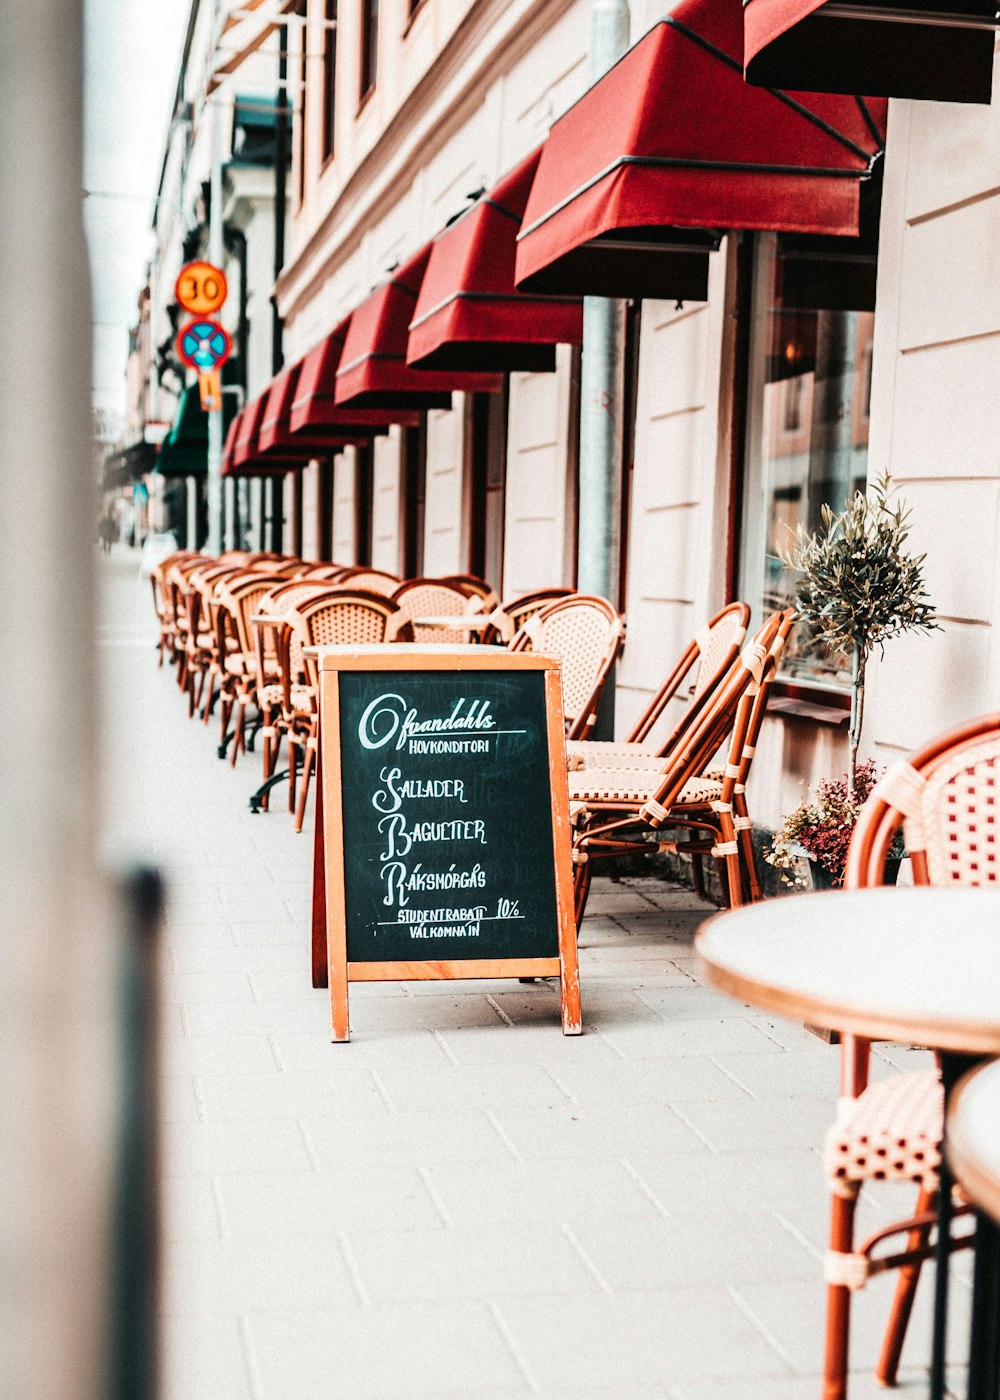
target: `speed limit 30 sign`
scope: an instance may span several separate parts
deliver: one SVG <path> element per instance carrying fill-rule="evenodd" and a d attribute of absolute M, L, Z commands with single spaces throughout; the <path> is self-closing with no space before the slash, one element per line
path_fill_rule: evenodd
<path fill-rule="evenodd" d="M 222 269 L 206 261 L 198 260 L 187 263 L 181 270 L 175 284 L 175 296 L 178 303 L 183 309 L 197 316 L 208 316 L 220 308 L 226 299 L 228 289 L 225 275 Z"/>

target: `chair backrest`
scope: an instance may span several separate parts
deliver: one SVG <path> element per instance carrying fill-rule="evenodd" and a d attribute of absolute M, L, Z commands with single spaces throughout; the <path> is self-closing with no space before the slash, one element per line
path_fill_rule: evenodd
<path fill-rule="evenodd" d="M 782 648 L 792 624 L 785 611 L 770 615 L 733 663 L 723 681 L 700 711 L 692 714 L 678 735 L 673 748 L 664 756 L 661 778 L 653 797 L 643 807 L 641 815 L 654 826 L 663 824 L 686 783 L 703 773 L 724 743 L 729 742 L 728 782 L 727 791 L 731 793 L 747 759 L 746 749 L 754 715 L 754 702 L 763 690 L 766 702 L 779 657 L 771 653 L 778 639 Z"/>
<path fill-rule="evenodd" d="M 469 598 L 480 600 L 480 610 L 488 612 L 498 605 L 500 599 L 493 587 L 484 579 L 469 574 L 455 574 L 441 577 L 440 582 L 455 586 Z"/>
<path fill-rule="evenodd" d="M 915 885 L 939 885 L 955 883 L 975 886 L 1000 882 L 1000 713 L 987 714 L 944 734 L 907 759 L 894 765 L 879 779 L 859 814 L 848 850 L 843 886 L 845 890 L 886 884 L 886 861 L 895 836 L 902 824 Z M 856 1097 L 867 1085 L 871 1043 L 861 1036 L 845 1035 L 841 1041 L 841 1097 Z"/>
<path fill-rule="evenodd" d="M 849 848 L 845 874 L 845 888 L 859 888 L 884 883 L 885 860 L 901 822 L 916 884 L 982 885 L 1000 883 L 1000 713 L 991 713 L 944 734 L 910 758 L 891 767 L 876 784 L 858 818 Z"/>
<path fill-rule="evenodd" d="M 743 643 L 750 617 L 750 608 L 746 603 L 738 601 L 728 605 L 715 614 L 687 645 L 644 713 L 627 736 L 627 742 L 644 742 L 670 702 L 680 696 L 682 685 L 694 667 L 695 674 L 686 714 L 681 716 L 673 728 L 688 721 L 692 713 L 696 713 L 730 669 Z M 658 747 L 663 755 L 668 752 L 675 738 L 671 731 Z"/>
<path fill-rule="evenodd" d="M 506 644 L 510 642 L 524 622 L 555 600 L 571 596 L 576 590 L 560 587 L 552 587 L 521 594 L 496 606 L 493 610 L 493 621 L 496 633 L 500 640 Z"/>
<path fill-rule="evenodd" d="M 333 581 L 339 579 L 345 572 L 345 566 L 333 563 L 315 564 L 306 566 L 297 576 L 303 580 L 326 580 Z"/>
<path fill-rule="evenodd" d="M 253 633 L 250 619 L 262 599 L 278 585 L 285 581 L 284 576 L 250 572 L 225 580 L 217 587 L 216 594 L 220 612 L 229 617 L 240 651 L 248 655 L 254 651 Z"/>
<path fill-rule="evenodd" d="M 420 642 L 433 643 L 467 643 L 470 639 L 468 632 L 458 629 L 420 625 L 415 620 L 422 616 L 463 616 L 482 601 L 478 595 L 470 595 L 450 580 L 420 577 L 405 581 L 390 595 L 411 620 L 415 639 Z"/>
<path fill-rule="evenodd" d="M 735 794 L 743 791 L 749 778 L 757 743 L 784 649 L 797 617 L 795 608 L 788 608 L 777 614 L 777 627 L 770 642 L 760 680 L 751 684 L 740 702 L 723 777 L 721 801 L 731 802 Z"/>
<path fill-rule="evenodd" d="M 575 594 L 549 604 L 524 622 L 508 646 L 511 651 L 536 651 L 555 656 L 561 661 L 563 701 L 568 738 L 585 738 L 595 724 L 597 707 L 610 669 L 624 642 L 625 629 L 622 617 L 608 600 L 593 595 Z"/>
<path fill-rule="evenodd" d="M 272 588 L 261 600 L 257 612 L 275 615 L 286 615 L 304 601 L 328 593 L 336 586 L 334 581 L 318 579 L 296 579 L 283 582 Z"/>
<path fill-rule="evenodd" d="M 402 581 L 399 577 L 384 571 L 361 566 L 353 566 L 343 569 L 338 577 L 337 582 L 355 589 L 391 596 L 399 586 Z"/>
<path fill-rule="evenodd" d="M 302 648 L 326 645 L 362 645 L 374 643 L 409 642 L 413 640 L 412 626 L 405 612 L 394 602 L 384 595 L 361 589 L 336 588 L 325 595 L 302 602 L 288 617 L 290 627 L 289 670 L 293 676 L 305 671 L 310 684 L 317 685 L 317 674 L 311 658 L 302 658 Z"/>

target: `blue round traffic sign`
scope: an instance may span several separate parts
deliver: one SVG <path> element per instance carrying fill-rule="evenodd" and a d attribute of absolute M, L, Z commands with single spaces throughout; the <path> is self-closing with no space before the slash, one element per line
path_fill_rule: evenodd
<path fill-rule="evenodd" d="M 227 331 L 215 320 L 208 318 L 199 318 L 182 327 L 177 336 L 176 347 L 181 361 L 189 367 L 202 372 L 215 369 L 227 360 L 231 352 L 231 339 Z"/>

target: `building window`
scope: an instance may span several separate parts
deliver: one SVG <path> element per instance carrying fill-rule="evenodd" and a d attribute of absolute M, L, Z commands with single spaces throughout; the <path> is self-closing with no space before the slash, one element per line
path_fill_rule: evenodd
<path fill-rule="evenodd" d="M 378 0 L 362 0 L 361 9 L 361 53 L 360 98 L 362 102 L 375 87 L 377 74 L 378 30 Z"/>
<path fill-rule="evenodd" d="M 870 391 L 874 293 L 874 251 L 859 240 L 806 239 L 762 233 L 756 240 L 753 275 L 739 576 L 741 595 L 752 605 L 756 617 L 794 602 L 796 575 L 783 566 L 776 551 L 788 548 L 797 525 L 818 528 L 825 504 L 838 512 L 856 489 L 866 487 L 868 467 L 868 406 Z M 850 659 L 830 656 L 800 628 L 790 638 L 781 669 L 787 679 L 838 688 L 850 684 Z"/>
<path fill-rule="evenodd" d="M 322 145 L 322 158 L 324 162 L 332 157 L 335 151 L 337 41 L 338 0 L 325 0 L 324 13 L 322 90 L 323 96 Z"/>

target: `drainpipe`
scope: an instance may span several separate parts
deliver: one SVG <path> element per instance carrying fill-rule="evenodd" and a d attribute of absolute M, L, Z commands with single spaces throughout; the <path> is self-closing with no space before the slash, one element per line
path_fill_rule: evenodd
<path fill-rule="evenodd" d="M 586 297 L 584 301 L 579 468 L 578 589 L 612 599 L 618 574 L 619 516 L 618 440 L 622 354 L 622 324 L 620 303 L 606 298 Z M 627 0 L 591 0 L 591 36 L 589 78 L 593 83 L 611 67 L 629 46 L 630 16 Z"/>

